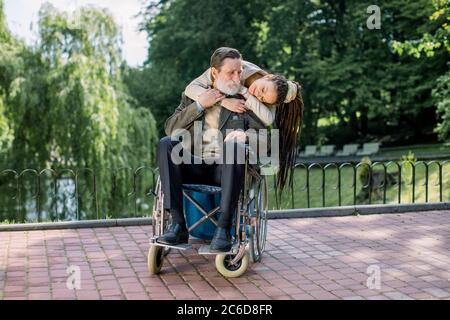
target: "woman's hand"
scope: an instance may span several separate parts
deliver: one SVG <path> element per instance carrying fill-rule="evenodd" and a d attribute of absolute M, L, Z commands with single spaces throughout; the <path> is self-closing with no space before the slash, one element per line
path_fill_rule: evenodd
<path fill-rule="evenodd" d="M 204 108 L 209 108 L 213 106 L 216 103 L 224 99 L 225 96 L 215 89 L 208 89 L 198 97 L 198 103 Z"/>
<path fill-rule="evenodd" d="M 222 100 L 221 105 L 227 109 L 233 112 L 239 113 L 243 113 L 247 111 L 247 109 L 245 105 L 245 100 L 233 98 L 226 98 Z"/>

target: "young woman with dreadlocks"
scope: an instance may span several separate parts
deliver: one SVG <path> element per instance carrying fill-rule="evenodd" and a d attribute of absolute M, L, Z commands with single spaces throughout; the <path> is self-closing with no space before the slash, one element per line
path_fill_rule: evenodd
<path fill-rule="evenodd" d="M 291 183 L 292 179 L 292 171 L 291 169 L 295 162 L 296 151 L 301 129 L 304 106 L 301 91 L 301 86 L 296 82 L 287 80 L 283 77 L 279 75 L 267 74 L 263 75 L 261 71 L 251 76 L 245 83 L 248 88 L 249 93 L 254 96 L 260 101 L 276 107 L 275 126 L 279 129 L 280 137 L 279 154 L 280 152 L 280 167 L 277 176 L 276 184 L 279 191 L 282 191 L 286 183 Z"/>
<path fill-rule="evenodd" d="M 301 94 L 300 85 L 296 82 L 285 79 L 283 76 L 270 74 L 250 62 L 242 60 L 242 65 L 241 82 L 243 85 L 239 93 L 247 97 L 245 102 L 238 99 L 229 99 L 217 96 L 217 101 L 221 101 L 221 105 L 230 110 L 239 113 L 244 112 L 250 109 L 268 126 L 274 123 L 277 129 L 279 129 L 280 139 L 279 151 L 280 155 L 280 164 L 276 182 L 277 189 L 281 192 L 286 185 L 292 182 L 292 166 L 294 165 L 297 145 L 301 131 L 301 126 L 304 106 Z M 199 77 L 194 80 L 186 87 L 185 92 L 186 96 L 198 102 L 198 97 L 213 85 L 211 69 L 215 67 L 214 61 L 211 61 L 211 67 L 207 70 Z"/>

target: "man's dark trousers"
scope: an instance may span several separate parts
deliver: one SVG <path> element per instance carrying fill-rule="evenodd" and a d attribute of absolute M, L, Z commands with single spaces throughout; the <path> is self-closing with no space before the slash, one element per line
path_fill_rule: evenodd
<path fill-rule="evenodd" d="M 221 215 L 218 223 L 219 227 L 226 228 L 231 227 L 233 215 L 237 207 L 237 205 L 244 180 L 244 165 L 242 161 L 238 163 L 237 159 L 240 151 L 241 153 L 243 145 L 234 141 L 229 141 L 223 144 L 223 153 L 226 154 L 227 148 L 234 147 L 234 158 L 232 163 L 228 164 L 224 161 L 221 163 L 207 164 L 203 162 L 200 164 L 195 164 L 192 155 L 190 164 L 174 164 L 171 155 L 173 147 L 180 142 L 176 140 L 172 140 L 168 135 L 160 140 L 157 152 L 158 163 L 164 197 L 163 208 L 169 210 L 175 223 L 186 226 L 183 210 L 183 205 L 182 184 L 202 184 L 219 186 L 222 187 L 220 209 Z M 183 152 L 189 152 L 183 149 Z"/>

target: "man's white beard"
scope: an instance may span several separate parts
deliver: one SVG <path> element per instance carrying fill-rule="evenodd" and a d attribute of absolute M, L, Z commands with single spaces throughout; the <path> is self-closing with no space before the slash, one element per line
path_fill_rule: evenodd
<path fill-rule="evenodd" d="M 240 86 L 240 84 L 238 84 L 231 80 L 227 82 L 230 84 L 228 84 L 223 81 L 219 79 L 217 79 L 216 82 L 216 86 L 219 91 L 227 95 L 235 95 L 239 92 Z"/>

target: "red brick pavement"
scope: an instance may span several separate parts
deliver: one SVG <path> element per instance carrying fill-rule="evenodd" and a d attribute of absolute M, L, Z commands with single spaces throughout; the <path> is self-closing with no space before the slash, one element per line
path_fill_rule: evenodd
<path fill-rule="evenodd" d="M 21 232 L 0 232 L 0 299 L 277 299 L 450 299 L 450 211 L 431 211 L 415 213 L 341 217 L 276 220 L 269 220 L 268 244 L 261 263 L 253 264 L 243 278 L 225 279 L 216 272 L 213 256 L 200 256 L 194 251 L 170 253 L 159 276 L 150 276 L 147 271 L 146 260 L 151 227 L 150 226 Z M 79 266 L 81 276 L 81 288 L 77 290 L 67 289 L 68 266 Z M 368 277 L 374 273 L 372 267 L 380 271 L 380 287 L 369 289 L 367 285 Z"/>

